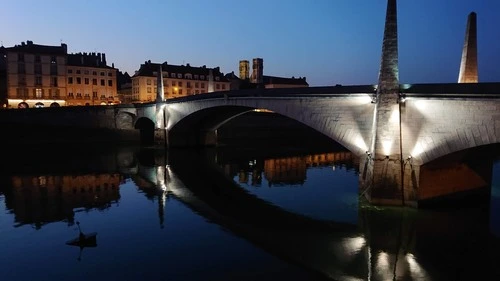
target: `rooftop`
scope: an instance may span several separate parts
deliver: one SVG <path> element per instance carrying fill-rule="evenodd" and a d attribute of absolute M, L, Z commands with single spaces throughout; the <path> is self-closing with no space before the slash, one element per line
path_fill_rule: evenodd
<path fill-rule="evenodd" d="M 303 77 L 295 78 L 296 77 L 289 78 L 273 76 L 269 76 L 263 75 L 263 80 L 264 84 L 272 84 L 291 85 L 298 85 L 296 86 L 302 85 L 309 86 L 309 85 L 306 81 L 306 77 L 301 78 Z"/>
<path fill-rule="evenodd" d="M 108 68 L 114 68 L 107 65 L 105 55 L 104 53 L 77 53 L 75 54 L 68 54 L 67 59 L 67 64 L 71 66 L 93 67 Z"/>
<path fill-rule="evenodd" d="M 6 51 L 10 51 L 27 53 L 38 54 L 63 55 L 67 55 L 67 45 L 61 42 L 61 46 L 51 46 L 34 44 L 33 41 L 28 40 L 26 43 L 22 41 L 21 45 L 16 45 L 12 47 L 5 48 Z"/>
<path fill-rule="evenodd" d="M 211 69 L 214 77 L 219 77 L 221 81 L 228 82 L 227 78 L 220 71 L 220 67 L 208 68 L 204 65 L 200 67 L 194 67 L 189 64 L 183 65 L 171 65 L 166 62 L 162 63 L 153 63 L 150 61 L 146 61 L 140 68 L 132 77 L 143 76 L 156 77 L 155 73 L 159 70 L 160 66 L 164 75 L 166 73 L 168 74 L 173 73 L 178 74 L 182 74 L 203 75 L 208 76 Z"/>

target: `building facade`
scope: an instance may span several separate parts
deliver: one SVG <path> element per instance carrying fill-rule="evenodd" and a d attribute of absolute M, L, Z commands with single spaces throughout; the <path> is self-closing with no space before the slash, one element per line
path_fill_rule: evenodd
<path fill-rule="evenodd" d="M 216 92 L 221 91 L 226 91 L 230 90 L 230 82 L 220 71 L 220 67 L 208 68 L 205 66 L 199 67 L 195 67 L 188 65 L 171 65 L 166 62 L 160 64 L 146 61 L 132 77 L 132 100 L 135 102 L 152 102 L 156 100 L 157 82 L 156 77 L 161 66 L 162 71 L 164 88 L 164 98 L 174 98 L 211 92 L 212 90 Z"/>
<path fill-rule="evenodd" d="M 5 65 L 5 72 L 4 76 L 5 82 L 4 91 L 2 100 L 7 107 L 23 108 L 30 107 L 65 106 L 66 102 L 65 98 L 66 94 L 66 65 L 67 45 L 62 43 L 61 46 L 49 46 L 33 44 L 32 40 L 13 47 L 3 48 L 3 57 Z"/>
<path fill-rule="evenodd" d="M 130 76 L 127 72 L 123 73 L 119 71 L 117 76 L 118 90 L 118 97 L 121 103 L 131 103 L 133 102 L 132 95 L 132 80 Z"/>
<path fill-rule="evenodd" d="M 31 41 L 27 41 L 13 47 L 0 47 L 0 104 L 2 108 L 30 108 L 67 106 L 76 105 L 95 105 L 114 104 L 118 102 L 116 77 L 117 69 L 106 64 L 105 54 L 86 53 L 68 54 L 67 45 L 63 43 L 59 46 L 51 46 L 35 44 Z"/>
<path fill-rule="evenodd" d="M 106 58 L 104 53 L 78 53 L 76 54 L 68 54 L 67 59 L 67 73 L 66 78 L 67 92 L 66 101 L 67 105 L 107 105 L 120 103 L 117 92 L 117 70 L 112 65 L 111 67 L 106 64 Z"/>

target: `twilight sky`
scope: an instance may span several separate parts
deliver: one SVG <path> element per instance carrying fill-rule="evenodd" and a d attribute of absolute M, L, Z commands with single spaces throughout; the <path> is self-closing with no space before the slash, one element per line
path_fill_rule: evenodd
<path fill-rule="evenodd" d="M 68 52 L 105 52 L 109 64 L 114 61 L 116 67 L 131 74 L 146 60 L 176 64 L 189 63 L 194 66 L 221 67 L 221 71 L 238 73 L 238 60 L 259 57 L 264 58 L 264 75 L 305 77 L 311 86 L 343 84 L 373 84 L 377 82 L 386 6 L 386 0 L 211 0 L 143 0 L 139 1 L 121 0 L 3 0 L 0 12 L 0 40 L 7 47 L 29 40 L 45 45 L 59 45 L 61 41 L 68 44 Z M 467 16 L 472 10 L 478 14 L 479 78 L 481 82 L 500 81 L 500 0 L 399 0 L 398 5 L 400 82 L 405 83 L 457 82 Z"/>

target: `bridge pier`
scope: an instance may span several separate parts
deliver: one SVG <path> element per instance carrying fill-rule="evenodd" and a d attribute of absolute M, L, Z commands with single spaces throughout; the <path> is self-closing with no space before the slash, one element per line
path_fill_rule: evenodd
<path fill-rule="evenodd" d="M 412 197 L 411 192 L 406 191 L 409 187 L 406 182 L 411 183 L 410 187 L 413 189 L 413 183 L 411 179 L 411 172 L 406 169 L 406 163 L 403 153 L 401 112 L 405 109 L 400 96 L 399 81 L 398 58 L 397 13 L 396 0 L 388 0 L 382 51 L 382 56 L 379 74 L 379 81 L 376 94 L 371 101 L 375 104 L 371 144 L 366 158 L 361 163 L 361 169 L 360 190 L 372 204 L 391 205 L 407 205 Z"/>
<path fill-rule="evenodd" d="M 378 205 L 409 206 L 414 207 L 418 207 L 418 193 L 420 166 L 412 163 L 411 159 L 406 159 L 402 161 L 391 157 L 373 158 L 370 155 L 360 160 L 360 169 L 359 182 L 360 192 L 371 204 Z"/>

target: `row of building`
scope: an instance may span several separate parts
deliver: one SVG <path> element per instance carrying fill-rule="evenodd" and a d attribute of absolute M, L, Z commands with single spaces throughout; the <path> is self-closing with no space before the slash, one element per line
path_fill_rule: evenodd
<path fill-rule="evenodd" d="M 210 68 L 205 66 L 197 67 L 189 65 L 173 65 L 166 62 L 158 63 L 147 61 L 131 76 L 126 72 L 122 73 L 112 64 L 108 65 L 105 53 L 68 53 L 66 44 L 62 43 L 58 46 L 50 46 L 34 44 L 31 40 L 12 47 L 0 47 L 0 108 L 54 107 L 63 106 L 77 106 L 108 105 L 122 103 L 134 103 L 151 102 L 155 100 L 157 88 L 157 72 L 162 69 L 165 98 L 173 98 L 212 92 L 262 87 L 263 88 L 308 87 L 305 77 L 288 78 L 263 75 L 263 59 L 259 58 L 253 59 L 253 68 L 251 76 L 249 61 L 245 60 L 240 61 L 239 68 L 239 77 L 232 72 L 227 74 L 222 73 L 219 67 Z"/>

